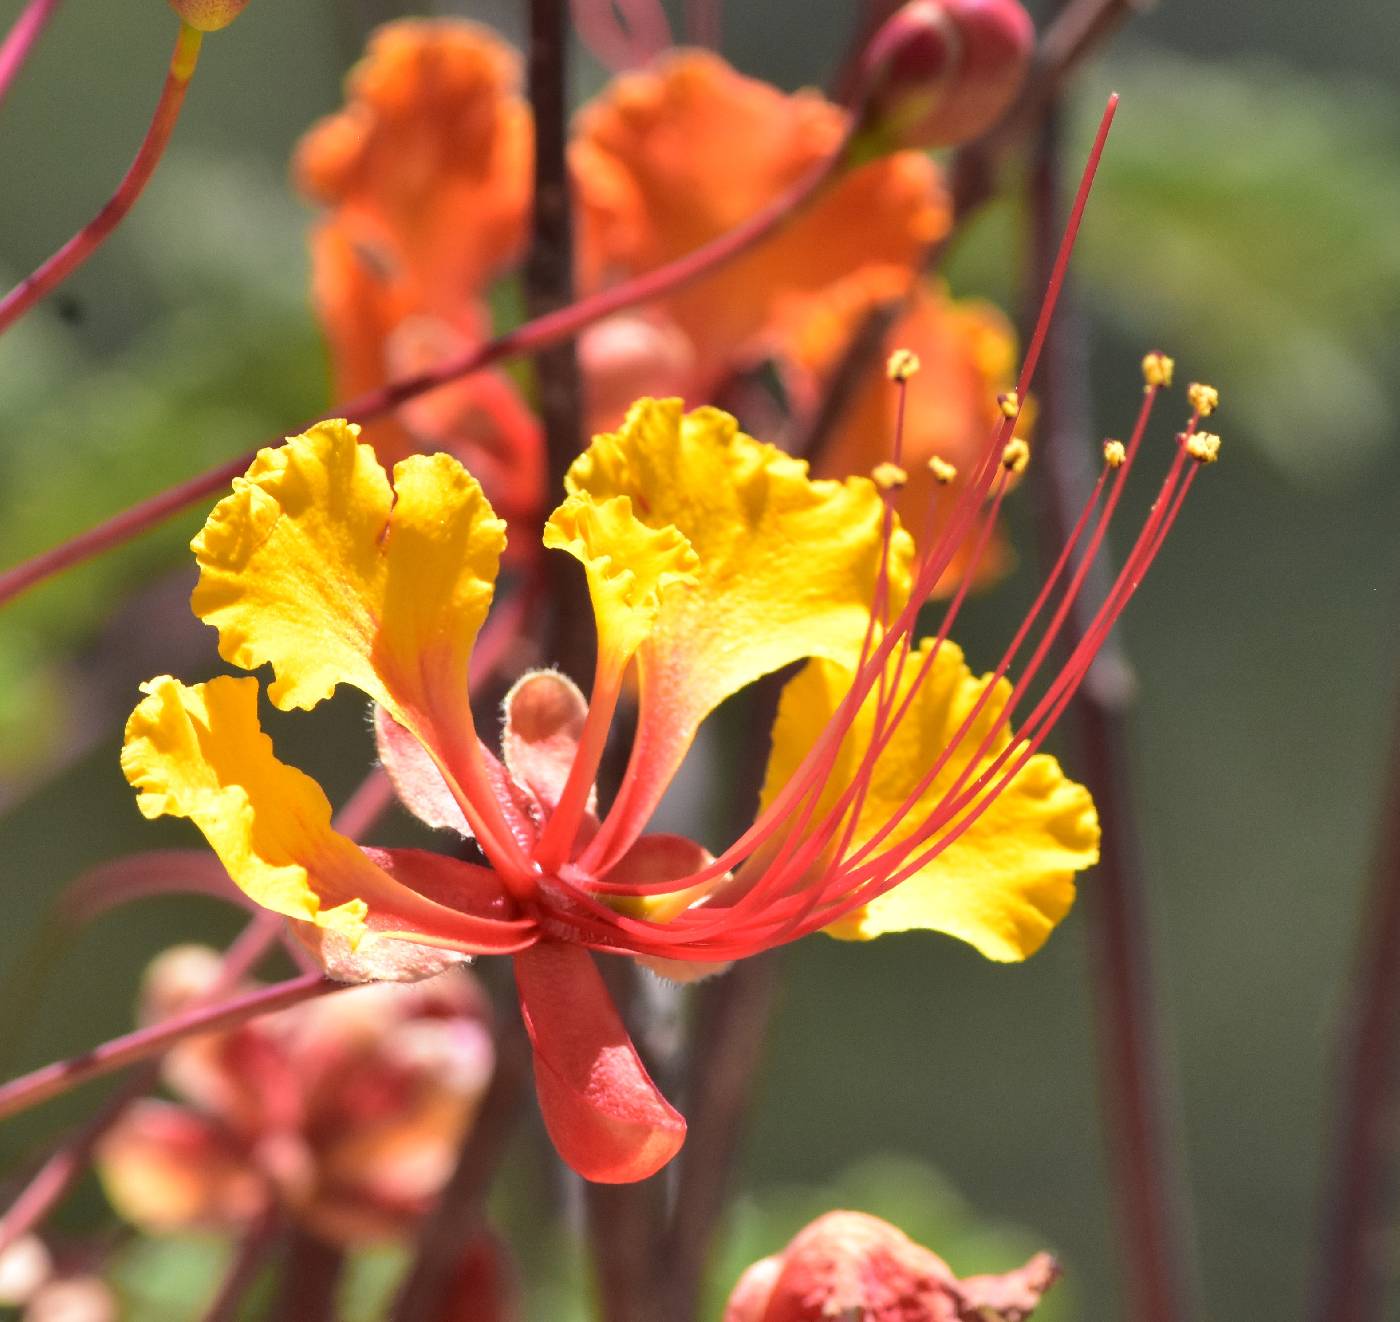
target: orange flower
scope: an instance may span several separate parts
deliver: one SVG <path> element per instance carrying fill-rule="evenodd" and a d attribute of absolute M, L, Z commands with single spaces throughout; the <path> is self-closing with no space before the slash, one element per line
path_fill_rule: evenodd
<path fill-rule="evenodd" d="M 996 308 L 982 301 L 951 299 L 942 284 L 919 282 L 904 311 L 885 338 L 885 356 L 904 349 L 913 355 L 917 366 L 908 381 L 900 463 L 908 477 L 895 502 L 902 519 L 923 541 L 949 517 L 963 482 L 1002 416 L 995 398 L 1014 384 L 1016 341 L 1008 321 Z M 822 297 L 794 302 L 786 310 L 788 354 L 785 360 L 789 388 L 801 411 L 816 406 L 864 317 L 876 304 L 899 295 L 897 287 L 887 276 L 856 275 Z M 879 373 L 866 372 L 839 419 L 815 469 L 822 477 L 869 473 L 889 457 L 889 443 L 899 424 L 897 395 Z M 1011 553 L 998 529 L 979 556 L 974 580 L 985 583 L 1007 569 Z M 950 592 L 960 581 L 974 542 L 969 538 L 940 581 L 940 592 Z M 1029 407 L 1021 412 L 1021 427 L 1028 422 Z"/>
<path fill-rule="evenodd" d="M 391 23 L 377 32 L 348 82 L 348 106 L 308 132 L 297 152 L 293 174 L 302 193 L 327 209 L 313 236 L 313 294 L 329 340 L 338 394 L 357 395 L 472 346 L 491 333 L 484 297 L 489 282 L 516 261 L 523 243 L 530 200 L 532 132 L 528 107 L 519 93 L 519 59 L 510 48 L 484 28 L 455 21 Z M 389 463 L 417 450 L 449 449 L 469 463 L 505 508 L 533 504 L 541 477 L 538 435 L 533 418 L 501 374 L 478 374 L 433 393 L 366 430 L 382 460 Z"/>
<path fill-rule="evenodd" d="M 739 74 L 710 52 L 673 52 L 649 70 L 621 77 L 580 115 L 571 157 L 580 210 L 579 274 L 585 292 L 657 267 L 717 237 L 780 196 L 836 149 L 846 126 L 846 113 L 811 90 L 790 95 Z M 734 367 L 774 352 L 777 304 L 784 298 L 821 291 L 854 271 L 881 272 L 906 286 L 925 247 L 946 232 L 951 215 L 936 167 L 923 155 L 906 151 L 862 166 L 838 182 L 808 210 L 752 251 L 660 301 L 647 311 L 679 328 L 694 351 L 690 398 L 706 398 Z M 616 420 L 594 417 L 600 427 Z"/>

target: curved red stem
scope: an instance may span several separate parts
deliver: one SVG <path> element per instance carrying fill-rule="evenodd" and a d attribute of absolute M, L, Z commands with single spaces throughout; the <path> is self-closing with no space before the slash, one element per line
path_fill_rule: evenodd
<path fill-rule="evenodd" d="M 182 23 L 156 110 L 137 154 L 118 188 L 95 217 L 42 265 L 0 300 L 0 335 L 91 257 L 129 212 L 146 187 L 164 153 L 179 116 L 187 89 L 195 69 L 203 33 Z"/>
<path fill-rule="evenodd" d="M 26 62 L 43 30 L 58 8 L 59 0 L 30 0 L 29 4 L 11 28 L 0 47 L 0 101 L 6 95 L 12 83 Z"/>

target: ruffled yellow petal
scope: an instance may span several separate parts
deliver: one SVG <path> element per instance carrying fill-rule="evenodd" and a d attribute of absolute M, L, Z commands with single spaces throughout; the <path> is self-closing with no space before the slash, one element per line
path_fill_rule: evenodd
<path fill-rule="evenodd" d="M 634 515 L 631 499 L 624 495 L 599 500 L 585 491 L 570 495 L 554 512 L 544 528 L 544 546 L 569 552 L 584 565 L 597 624 L 600 657 L 615 665 L 624 665 L 654 629 L 665 595 L 673 588 L 695 585 L 697 557 L 686 537 L 675 526 L 649 527 Z"/>
<path fill-rule="evenodd" d="M 625 495 L 637 517 L 651 529 L 679 531 L 696 554 L 692 585 L 663 595 L 651 634 L 637 651 L 641 707 L 626 819 L 614 828 L 633 839 L 686 751 L 701 720 L 723 700 L 763 675 L 803 657 L 818 656 L 852 664 L 866 630 L 881 554 L 883 503 L 869 479 L 813 481 L 805 463 L 742 433 L 731 416 L 709 407 L 684 414 L 679 400 L 643 400 L 633 407 L 619 432 L 598 436 L 567 473 L 567 490 L 604 502 Z M 896 599 L 907 593 L 910 542 L 898 531 L 892 561 Z"/>
<path fill-rule="evenodd" d="M 138 794 L 138 807 L 148 819 L 164 815 L 189 818 L 199 827 L 237 886 L 263 907 L 331 931 L 355 946 L 368 931 L 420 935 L 448 945 L 470 939 L 467 917 L 398 883 L 350 840 L 331 829 L 331 806 L 316 781 L 278 760 L 257 719 L 257 680 L 225 676 L 190 688 L 165 675 L 144 685 L 146 696 L 128 720 L 121 767 Z"/>
<path fill-rule="evenodd" d="M 358 428 L 339 421 L 321 423 L 280 447 L 263 450 L 192 542 L 202 574 L 191 604 L 199 617 L 219 629 L 221 656 L 247 669 L 269 661 L 276 672 L 268 694 L 281 709 L 310 708 L 347 682 L 383 704 L 403 723 L 422 731 L 421 714 L 431 712 L 440 726 L 465 716 L 469 652 L 490 602 L 505 531 L 474 479 L 448 455 L 414 456 L 395 466 L 393 488 L 370 447 L 357 442 Z"/>
<path fill-rule="evenodd" d="M 972 825 L 917 874 L 827 929 L 835 937 L 864 940 L 889 932 L 920 929 L 940 931 L 970 943 L 989 959 L 1015 962 L 1034 953 L 1073 904 L 1074 874 L 1098 861 L 1099 826 L 1089 792 L 1064 776 L 1054 758 L 1037 753 L 1018 773 Z M 870 839 L 895 813 L 952 740 L 988 682 L 973 678 L 955 644 L 943 643 L 930 674 L 878 762 L 853 837 L 855 847 Z M 850 672 L 838 665 L 815 660 L 787 685 L 781 701 L 763 795 L 765 805 L 789 778 L 848 692 Z M 887 845 L 908 837 L 944 797 L 972 758 L 1009 696 L 1010 685 L 1002 679 L 932 784 L 886 841 Z M 824 794 L 824 809 L 847 787 L 873 732 L 874 698 L 869 699 L 848 734 Z M 968 783 L 1011 741 L 1004 728 L 992 738 Z M 932 644 L 927 639 L 906 668 L 899 687 L 902 696 Z"/>

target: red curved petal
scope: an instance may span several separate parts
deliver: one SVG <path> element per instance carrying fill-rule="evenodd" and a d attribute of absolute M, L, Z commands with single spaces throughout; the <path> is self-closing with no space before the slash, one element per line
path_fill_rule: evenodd
<path fill-rule="evenodd" d="M 686 1121 L 664 1098 L 644 1068 L 589 953 L 581 947 L 547 941 L 517 955 L 514 960 L 522 1014 L 533 1047 L 536 1086 L 546 1126 L 563 1159 L 582 1176 L 597 1183 L 626 1183 L 646 1178 L 661 1168 L 678 1152 L 685 1138 Z"/>

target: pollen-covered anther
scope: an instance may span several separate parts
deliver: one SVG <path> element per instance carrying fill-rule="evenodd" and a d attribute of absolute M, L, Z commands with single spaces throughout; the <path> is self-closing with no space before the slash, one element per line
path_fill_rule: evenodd
<path fill-rule="evenodd" d="M 936 455 L 929 458 L 928 467 L 934 478 L 941 485 L 949 485 L 956 479 L 958 470 L 956 466 Z"/>
<path fill-rule="evenodd" d="M 1108 467 L 1116 469 L 1122 465 L 1126 457 L 1126 448 L 1120 440 L 1110 438 L 1103 441 L 1103 458 Z"/>
<path fill-rule="evenodd" d="M 901 348 L 892 352 L 887 361 L 886 371 L 889 379 L 897 383 L 905 382 L 920 370 L 921 364 L 919 357 L 913 351 Z"/>
<path fill-rule="evenodd" d="M 1147 387 L 1169 387 L 1172 383 L 1174 368 L 1174 359 L 1159 351 L 1153 351 L 1144 356 L 1142 363 L 1142 372 Z"/>
<path fill-rule="evenodd" d="M 1209 416 L 1215 411 L 1219 404 L 1219 393 L 1217 389 L 1209 385 L 1197 382 L 1191 382 L 1187 389 L 1188 399 L 1194 411 L 1201 417 Z"/>
<path fill-rule="evenodd" d="M 1003 449 L 1001 461 L 1003 467 L 1010 473 L 1019 474 L 1023 472 L 1028 464 L 1030 456 L 1030 449 L 1027 443 L 1019 438 L 1013 438 Z"/>
<path fill-rule="evenodd" d="M 1219 456 L 1221 440 L 1218 434 L 1194 431 L 1185 436 L 1184 444 L 1187 454 L 1201 464 L 1210 464 L 1216 462 Z"/>
<path fill-rule="evenodd" d="M 1004 418 L 1013 419 L 1017 417 L 1021 407 L 1019 393 L 1013 390 L 997 394 L 997 403 Z"/>
<path fill-rule="evenodd" d="M 885 461 L 875 466 L 871 473 L 872 480 L 883 493 L 901 490 L 908 482 L 908 472 L 902 467 L 890 461 Z"/>

